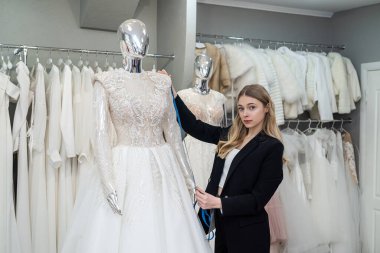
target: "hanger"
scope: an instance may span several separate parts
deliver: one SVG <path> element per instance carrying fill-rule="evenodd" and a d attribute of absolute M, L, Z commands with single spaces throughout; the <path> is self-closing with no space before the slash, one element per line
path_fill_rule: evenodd
<path fill-rule="evenodd" d="M 69 66 L 70 67 L 72 67 L 72 62 L 70 58 L 69 51 L 68 49 L 67 52 L 67 58 L 65 62 L 65 64 Z"/>
<path fill-rule="evenodd" d="M 106 55 L 104 67 L 105 71 L 107 71 L 110 64 L 109 65 L 108 58 L 108 53 L 107 51 Z"/>
<path fill-rule="evenodd" d="M 83 66 L 82 53 L 81 51 L 79 58 L 79 60 L 77 64 L 77 67 L 81 69 Z"/>
<path fill-rule="evenodd" d="M 302 132 L 305 134 L 310 134 L 314 131 L 317 130 L 318 124 L 317 125 L 315 128 L 312 128 L 311 125 L 312 122 L 310 118 L 309 120 L 309 124 L 307 129 Z"/>
<path fill-rule="evenodd" d="M 196 43 L 195 47 L 199 49 L 205 48 L 205 44 L 203 43 L 201 43 L 201 39 L 202 35 L 200 34 L 198 37 L 198 41 Z"/>
<path fill-rule="evenodd" d="M 343 128 L 344 121 L 345 120 L 341 119 L 341 125 L 339 131 L 343 133 L 348 133 L 348 131 L 347 130 Z"/>
<path fill-rule="evenodd" d="M 61 70 L 63 68 L 63 64 L 64 62 L 62 56 L 62 52 L 60 52 L 60 56 L 58 60 L 57 61 L 57 65 Z"/>
<path fill-rule="evenodd" d="M 297 122 L 297 123 L 295 131 L 300 134 L 303 135 L 304 133 L 298 128 L 300 121 L 299 119 Z"/>
<path fill-rule="evenodd" d="M 95 56 L 95 60 L 93 66 L 93 70 L 94 68 L 95 73 L 97 73 L 101 71 L 101 68 L 99 67 L 98 58 L 98 53 L 96 53 Z"/>
<path fill-rule="evenodd" d="M 284 130 L 286 129 L 290 129 L 290 124 L 291 122 L 289 120 L 287 126 Z"/>
<path fill-rule="evenodd" d="M 49 57 L 46 62 L 47 67 L 48 66 L 51 66 L 53 62 L 51 55 L 52 51 L 50 48 L 49 53 Z"/>
<path fill-rule="evenodd" d="M 113 55 L 113 61 L 112 66 L 115 70 L 117 67 L 117 63 L 115 61 L 115 55 Z"/>
<path fill-rule="evenodd" d="M 7 64 L 5 62 L 3 54 L 3 48 L 1 45 L 0 49 L 1 59 L 1 66 L 0 71 L 1 73 L 5 73 L 7 69 Z"/>
<path fill-rule="evenodd" d="M 93 65 L 94 69 L 97 69 L 99 66 L 98 62 L 99 61 L 95 60 Z"/>
<path fill-rule="evenodd" d="M 288 119 L 288 123 L 285 129 L 282 130 L 283 133 L 287 133 L 288 134 L 293 135 L 295 131 L 291 128 L 290 129 L 290 125 L 291 121 L 289 120 Z"/>
<path fill-rule="evenodd" d="M 13 65 L 10 59 L 10 55 L 9 57 L 10 54 L 10 50 L 8 46 L 7 64 L 8 65 L 6 65 L 8 69 L 8 74 L 11 69 L 12 69 Z"/>
<path fill-rule="evenodd" d="M 4 58 L 2 58 L 3 64 L 2 69 L 3 73 L 7 74 L 8 76 L 10 73 L 10 71 L 13 67 L 13 65 L 10 58 L 9 53 L 10 55 L 10 51 L 9 46 L 7 49 L 8 53 L 7 57 L 5 58 L 7 58 L 7 62 L 5 62 Z M 20 55 L 21 57 L 21 54 Z"/>
<path fill-rule="evenodd" d="M 154 64 L 153 62 L 152 72 L 157 72 L 156 66 L 157 62 L 157 57 L 155 56 L 153 56 Z"/>
<path fill-rule="evenodd" d="M 36 64 L 38 64 L 40 62 L 39 57 L 39 52 L 37 47 L 36 52 Z"/>
<path fill-rule="evenodd" d="M 11 56 L 7 55 L 7 64 L 8 70 L 12 69 L 13 65 L 10 59 L 10 57 Z"/>

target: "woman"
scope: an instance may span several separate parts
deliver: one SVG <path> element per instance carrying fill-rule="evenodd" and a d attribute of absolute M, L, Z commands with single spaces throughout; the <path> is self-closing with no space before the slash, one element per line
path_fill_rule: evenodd
<path fill-rule="evenodd" d="M 231 127 L 225 128 L 212 126 L 196 119 L 173 89 L 175 99 L 183 129 L 192 136 L 202 141 L 217 144 L 217 149 L 212 171 L 206 191 L 196 187 L 196 198 L 200 207 L 208 212 L 214 210 L 216 232 L 215 247 L 215 253 L 269 253 L 270 245 L 270 235 L 268 217 L 264 207 L 275 192 L 283 178 L 282 167 L 283 145 L 281 141 L 281 135 L 275 119 L 274 105 L 268 93 L 262 86 L 254 84 L 246 86 L 239 92 L 237 105 L 238 113 Z M 207 226 L 203 224 L 207 234 Z"/>

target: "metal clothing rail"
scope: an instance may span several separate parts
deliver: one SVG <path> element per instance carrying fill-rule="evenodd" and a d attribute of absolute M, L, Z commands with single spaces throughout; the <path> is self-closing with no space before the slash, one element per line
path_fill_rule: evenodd
<path fill-rule="evenodd" d="M 322 48 L 334 50 L 334 49 L 339 50 L 343 50 L 347 47 L 344 46 L 346 45 L 323 44 L 325 43 L 315 43 L 295 42 L 285 41 L 269 40 L 265 39 L 249 38 L 232 36 L 220 35 L 211 34 L 197 33 L 196 36 L 202 43 L 202 38 L 214 39 L 215 41 L 218 40 L 230 40 L 244 42 L 252 43 L 255 42 L 260 44 L 261 45 L 269 45 L 273 44 L 278 46 L 282 45 L 287 46 L 285 45 L 295 46 L 303 48 L 303 47 L 310 48 L 321 49 Z"/>
<path fill-rule="evenodd" d="M 287 125 L 287 129 L 288 128 L 290 127 L 290 123 L 297 123 L 296 128 L 297 130 L 300 123 L 308 123 L 308 129 L 315 129 L 319 127 L 322 128 L 324 124 L 330 124 L 332 123 L 331 127 L 334 128 L 335 123 L 340 123 L 340 127 L 341 131 L 343 128 L 343 124 L 348 123 L 352 123 L 352 119 L 350 118 L 343 119 L 342 117 L 342 119 L 324 120 L 301 119 L 297 119 L 285 120 L 285 124 L 283 126 Z M 317 126 L 316 124 L 315 128 L 311 128 L 311 124 L 313 123 L 317 123 Z"/>
<path fill-rule="evenodd" d="M 13 52 L 16 56 L 23 52 L 24 62 L 26 62 L 26 58 L 28 49 L 35 50 L 37 51 L 37 55 L 39 50 L 44 51 L 50 51 L 50 52 L 54 51 L 71 53 L 92 54 L 114 55 L 122 55 L 121 52 L 102 50 L 79 49 L 69 48 L 48 47 L 44 46 L 35 46 L 23 45 L 5 44 L 1 44 L 0 42 L 0 48 L 16 49 Z M 172 59 L 176 58 L 174 54 L 169 55 L 159 54 L 146 54 L 147 57 L 156 58 L 163 58 Z"/>
<path fill-rule="evenodd" d="M 304 119 L 295 119 L 285 120 L 286 123 L 333 123 L 337 122 L 344 123 L 352 123 L 352 119 L 348 118 L 349 119 L 340 119 L 328 120 L 324 121 L 322 120 Z"/>

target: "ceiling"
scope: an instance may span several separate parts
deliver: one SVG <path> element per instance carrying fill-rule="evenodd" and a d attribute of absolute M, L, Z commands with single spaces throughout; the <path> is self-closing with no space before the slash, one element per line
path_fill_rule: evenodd
<path fill-rule="evenodd" d="M 374 4 L 380 3 L 380 0 L 195 0 L 199 3 L 202 3 L 251 9 L 279 12 L 304 15 L 324 17 L 331 17 L 336 12 Z M 114 31 L 117 26 L 124 20 L 134 17 L 139 5 L 143 5 L 146 1 L 140 0 L 113 0 L 109 1 L 97 0 L 80 0 L 80 22 L 82 28 L 98 29 L 105 30 L 110 30 Z"/>
<path fill-rule="evenodd" d="M 110 1 L 96 0 L 80 0 L 80 24 L 82 28 L 98 29 L 105 30 L 109 30 L 114 31 L 118 26 L 122 22 L 127 19 L 133 18 L 140 1 L 141 0 L 114 0 Z"/>
<path fill-rule="evenodd" d="M 327 17 L 331 17 L 336 12 L 347 10 L 370 5 L 380 3 L 380 0 L 301 0 L 303 1 L 297 0 L 197 0 L 198 3 L 203 3 L 235 7 L 270 11 L 305 15 Z"/>

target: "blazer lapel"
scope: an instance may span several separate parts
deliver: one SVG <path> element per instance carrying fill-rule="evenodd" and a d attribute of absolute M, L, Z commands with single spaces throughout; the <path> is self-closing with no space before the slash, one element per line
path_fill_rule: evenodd
<path fill-rule="evenodd" d="M 240 150 L 233 160 L 230 167 L 224 186 L 226 186 L 227 183 L 231 176 L 234 172 L 241 161 L 256 148 L 259 144 L 262 137 L 260 132 L 256 137 L 255 137 Z"/>

